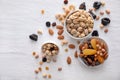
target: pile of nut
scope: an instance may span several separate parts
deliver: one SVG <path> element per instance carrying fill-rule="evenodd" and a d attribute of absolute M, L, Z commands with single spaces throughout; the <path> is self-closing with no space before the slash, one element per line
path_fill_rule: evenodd
<path fill-rule="evenodd" d="M 53 43 L 45 43 L 42 47 L 42 52 L 45 58 L 46 56 L 47 60 L 51 60 L 52 57 L 57 55 L 59 51 L 59 50 L 58 46 Z"/>
<path fill-rule="evenodd" d="M 83 10 L 78 10 L 74 12 L 67 17 L 66 22 L 66 28 L 69 33 L 73 36 L 79 38 L 85 37 L 86 36 L 90 33 L 92 32 L 94 24 L 93 18 L 91 16 L 87 11 Z"/>
<path fill-rule="evenodd" d="M 80 56 L 80 57 L 83 61 L 83 62 L 89 66 L 96 66 L 101 64 L 107 59 L 108 55 L 108 49 L 107 45 L 102 39 L 98 38 L 91 38 L 91 39 L 84 42 L 82 43 L 84 44 L 80 44 L 79 48 L 81 52 L 79 56 Z"/>

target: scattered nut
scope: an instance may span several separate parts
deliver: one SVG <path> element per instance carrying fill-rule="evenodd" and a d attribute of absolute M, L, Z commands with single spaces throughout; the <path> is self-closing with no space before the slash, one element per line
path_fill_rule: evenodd
<path fill-rule="evenodd" d="M 58 35 L 62 35 L 64 31 L 65 30 L 62 29 L 58 30 Z"/>
<path fill-rule="evenodd" d="M 35 57 L 37 60 L 39 57 L 38 53 Z"/>
<path fill-rule="evenodd" d="M 40 34 L 42 34 L 42 30 L 40 29 L 38 29 L 37 33 Z"/>
<path fill-rule="evenodd" d="M 66 40 L 62 40 L 61 43 L 63 45 L 68 44 L 68 41 Z"/>
<path fill-rule="evenodd" d="M 103 31 L 106 33 L 108 33 L 108 29 L 107 28 Z"/>
<path fill-rule="evenodd" d="M 100 28 L 103 29 L 104 27 L 104 25 L 102 24 L 100 24 Z"/>
<path fill-rule="evenodd" d="M 77 51 L 75 51 L 74 56 L 76 58 L 78 58 L 78 54 Z"/>
<path fill-rule="evenodd" d="M 62 71 L 62 67 L 58 67 L 58 71 Z"/>
<path fill-rule="evenodd" d="M 42 65 L 43 63 L 44 62 L 40 61 L 39 64 Z"/>
<path fill-rule="evenodd" d="M 53 36 L 54 32 L 53 30 L 49 28 L 48 31 L 51 36 L 52 34 Z"/>
<path fill-rule="evenodd" d="M 110 14 L 110 10 L 106 10 L 106 13 L 109 14 Z"/>
<path fill-rule="evenodd" d="M 42 69 L 40 66 L 38 69 L 41 73 Z"/>
<path fill-rule="evenodd" d="M 35 73 L 38 74 L 39 72 L 39 70 L 35 70 Z"/>
<path fill-rule="evenodd" d="M 71 57 L 69 55 L 67 58 L 67 63 L 70 64 L 71 64 L 72 60 L 71 62 Z"/>
<path fill-rule="evenodd" d="M 47 66 L 44 68 L 47 70 L 49 70 L 49 67 Z"/>
<path fill-rule="evenodd" d="M 51 74 L 48 74 L 48 78 L 50 79 L 52 77 Z"/>
<path fill-rule="evenodd" d="M 42 74 L 43 78 L 47 78 L 47 74 L 45 73 Z"/>
<path fill-rule="evenodd" d="M 42 8 L 41 13 L 42 14 L 46 13 L 45 12 Z"/>
<path fill-rule="evenodd" d="M 74 44 L 70 44 L 67 46 L 71 49 L 75 49 L 75 45 Z"/>
<path fill-rule="evenodd" d="M 64 36 L 62 35 L 58 35 L 58 39 L 60 40 L 63 40 L 64 38 Z"/>
<path fill-rule="evenodd" d="M 98 16 L 97 15 L 96 20 L 99 20 L 101 18 Z"/>
<path fill-rule="evenodd" d="M 100 11 L 100 15 L 104 15 L 104 12 L 102 11 Z"/>
<path fill-rule="evenodd" d="M 35 56 L 36 54 L 36 52 L 33 52 L 32 55 Z"/>
<path fill-rule="evenodd" d="M 68 48 L 67 49 L 66 47 L 65 52 L 68 52 Z"/>
<path fill-rule="evenodd" d="M 63 26 L 59 25 L 57 25 L 56 28 L 59 29 L 63 29 Z"/>
<path fill-rule="evenodd" d="M 105 4 L 105 2 L 103 1 L 101 1 L 102 6 L 106 5 Z"/>

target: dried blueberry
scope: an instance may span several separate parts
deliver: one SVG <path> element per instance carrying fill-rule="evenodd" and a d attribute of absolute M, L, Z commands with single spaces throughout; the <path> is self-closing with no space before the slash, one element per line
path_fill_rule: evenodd
<path fill-rule="evenodd" d="M 92 36 L 99 36 L 99 34 L 97 30 L 95 30 L 92 32 Z"/>
<path fill-rule="evenodd" d="M 52 26 L 51 25 L 51 24 L 48 20 L 46 23 L 47 28 L 48 27 Z"/>
<path fill-rule="evenodd" d="M 28 37 L 32 40 L 37 41 L 38 39 L 38 35 L 34 34 L 32 34 Z"/>
<path fill-rule="evenodd" d="M 101 2 L 96 1 L 96 2 L 93 3 L 93 7 L 96 9 L 99 9 L 101 6 L 102 5 Z"/>
<path fill-rule="evenodd" d="M 109 18 L 106 17 L 101 19 L 101 24 L 103 24 L 105 26 L 109 24 L 111 22 Z"/>
<path fill-rule="evenodd" d="M 84 1 L 83 3 L 80 4 L 79 9 L 83 9 L 86 10 L 86 6 Z"/>
<path fill-rule="evenodd" d="M 96 16 L 91 10 L 88 12 L 92 15 L 93 19 L 96 19 Z"/>
<path fill-rule="evenodd" d="M 46 56 L 45 58 L 44 56 L 42 59 L 43 62 L 46 62 L 47 60 Z"/>

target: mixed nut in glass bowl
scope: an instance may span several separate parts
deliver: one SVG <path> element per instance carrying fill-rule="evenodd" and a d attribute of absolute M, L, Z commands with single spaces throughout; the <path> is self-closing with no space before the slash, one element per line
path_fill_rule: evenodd
<path fill-rule="evenodd" d="M 106 43 L 103 39 L 97 37 L 93 37 L 91 38 L 90 38 L 86 40 L 85 40 L 79 45 L 80 55 L 79 53 L 80 58 L 82 61 L 84 63 L 89 66 L 96 66 L 101 64 L 104 63 L 105 59 L 106 60 L 108 56 L 108 47 Z"/>
<path fill-rule="evenodd" d="M 54 56 L 55 58 L 57 54 L 58 56 L 59 50 L 59 48 L 55 43 L 51 42 L 46 42 L 48 43 L 44 43 L 41 48 L 42 54 L 43 54 L 42 61 L 45 62 L 50 62 L 53 58 Z"/>
<path fill-rule="evenodd" d="M 89 12 L 88 12 L 84 10 L 77 10 L 73 12 L 68 15 L 65 21 L 65 27 L 66 31 L 70 37 L 74 38 L 75 39 L 83 39 L 89 36 L 90 34 L 91 33 L 92 33 L 94 26 L 94 21 L 92 17 Z"/>

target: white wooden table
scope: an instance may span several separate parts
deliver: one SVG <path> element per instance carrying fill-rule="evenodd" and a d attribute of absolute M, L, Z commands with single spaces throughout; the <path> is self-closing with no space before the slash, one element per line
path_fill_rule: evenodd
<path fill-rule="evenodd" d="M 56 21 L 54 15 L 58 13 L 62 13 L 63 11 L 62 10 L 63 0 L 0 0 L 0 80 L 37 80 L 33 70 L 39 66 L 38 64 L 38 60 L 36 60 L 32 57 L 31 53 L 34 51 L 38 52 L 40 55 L 40 47 L 42 43 L 48 41 L 49 39 L 56 42 L 59 46 L 60 48 L 60 52 L 56 63 L 44 64 L 43 67 L 47 65 L 47 66 L 51 67 L 49 71 L 47 71 L 48 73 L 52 74 L 52 79 L 50 80 L 120 80 L 120 48 L 120 36 L 119 38 L 120 32 L 120 0 L 105 0 L 107 5 L 103 8 L 100 8 L 104 10 L 106 9 L 110 9 L 111 11 L 110 17 L 111 21 L 111 24 L 107 27 L 109 27 L 109 31 L 106 35 L 103 30 L 99 29 L 99 27 L 100 21 L 95 21 L 95 29 L 99 30 L 100 37 L 104 39 L 107 43 L 109 47 L 109 57 L 105 62 L 102 67 L 101 67 L 94 69 L 85 68 L 78 60 L 74 58 L 73 54 L 75 50 L 71 50 L 70 49 L 68 53 L 63 52 L 65 47 L 61 47 L 60 42 L 56 37 L 57 36 L 56 34 L 52 37 L 47 33 L 47 29 L 45 25 L 46 20 L 47 21 L 52 21 L 50 22 Z M 39 36 L 39 40 L 36 42 L 31 41 L 28 36 L 33 33 L 36 33 L 39 28 L 40 28 L 44 31 L 43 35 Z M 87 5 L 87 10 L 89 8 L 88 7 L 92 7 L 92 3 L 96 0 L 69 0 L 70 5 L 71 4 L 75 4 L 77 8 L 81 2 L 85 1 Z M 71 65 L 67 65 L 66 60 L 66 58 L 68 55 L 72 57 L 72 63 Z M 66 39 L 70 41 L 68 42 L 76 43 L 76 41 L 72 39 L 65 33 L 64 34 L 66 35 Z M 40 13 L 40 9 L 45 9 L 45 14 L 43 17 Z M 57 71 L 57 67 L 60 67 L 58 66 L 62 66 L 63 70 L 60 72 Z M 38 80 L 43 80 L 41 75 L 43 74 L 41 73 L 37 76 Z M 47 72 L 46 71 L 43 68 L 43 72 Z M 108 15 L 103 15 L 106 16 Z"/>

